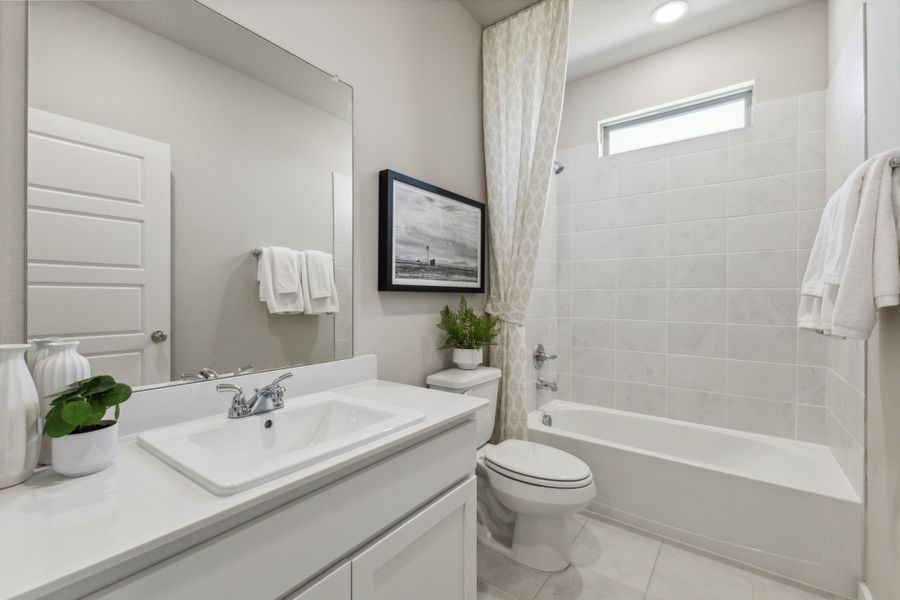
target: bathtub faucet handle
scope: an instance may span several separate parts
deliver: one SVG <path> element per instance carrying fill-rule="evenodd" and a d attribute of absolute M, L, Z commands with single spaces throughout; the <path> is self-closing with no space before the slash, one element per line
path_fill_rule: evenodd
<path fill-rule="evenodd" d="M 558 358 L 557 355 L 547 353 L 542 343 L 539 343 L 536 347 L 533 354 L 533 364 L 536 369 L 540 369 L 547 360 L 554 360 Z"/>

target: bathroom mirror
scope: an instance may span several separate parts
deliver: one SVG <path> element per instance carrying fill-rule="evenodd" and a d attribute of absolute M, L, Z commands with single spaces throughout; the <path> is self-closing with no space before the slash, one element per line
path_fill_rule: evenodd
<path fill-rule="evenodd" d="M 77 339 L 95 374 L 109 374 L 136 387 L 197 380 L 241 372 L 328 361 L 352 356 L 352 87 L 197 2 L 148 0 L 141 2 L 40 1 L 30 3 L 28 78 L 29 110 L 28 165 L 28 337 Z M 280 272 L 279 289 L 311 283 L 320 300 L 323 288 L 328 294 L 324 305 L 308 300 L 301 314 L 280 314 L 261 299 L 256 250 L 275 247 L 297 250 L 299 280 Z M 317 250 L 315 269 L 303 271 L 304 255 Z"/>

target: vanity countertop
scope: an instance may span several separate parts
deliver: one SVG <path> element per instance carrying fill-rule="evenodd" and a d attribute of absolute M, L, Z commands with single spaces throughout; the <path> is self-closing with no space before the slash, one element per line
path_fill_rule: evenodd
<path fill-rule="evenodd" d="M 295 499 L 352 472 L 365 465 L 465 419 L 487 403 L 484 399 L 381 381 L 372 381 L 341 388 L 341 393 L 423 412 L 425 419 L 414 426 L 247 491 L 229 497 L 217 497 L 139 447 L 133 437 L 123 439 L 114 465 L 97 474 L 66 480 L 49 469 L 41 470 L 25 483 L 0 491 L 0 600 L 29 600 L 41 597 L 195 534 L 200 534 L 265 503 Z"/>

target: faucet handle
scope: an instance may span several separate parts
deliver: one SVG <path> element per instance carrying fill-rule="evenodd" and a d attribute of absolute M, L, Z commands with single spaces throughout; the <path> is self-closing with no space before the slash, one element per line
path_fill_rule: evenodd
<path fill-rule="evenodd" d="M 243 389 L 238 385 L 227 383 L 219 383 L 216 387 L 217 392 L 232 392 L 234 394 L 228 414 L 229 418 L 238 418 L 244 416 L 249 413 L 250 409 L 245 400 Z"/>
<path fill-rule="evenodd" d="M 218 383 L 215 389 L 219 392 L 223 392 L 230 391 L 235 393 L 235 395 L 243 395 L 243 389 L 239 386 L 234 384 L 226 383 Z"/>
<path fill-rule="evenodd" d="M 280 384 L 280 382 L 290 378 L 294 375 L 292 372 L 288 371 L 276 377 L 271 386 L 275 386 Z"/>

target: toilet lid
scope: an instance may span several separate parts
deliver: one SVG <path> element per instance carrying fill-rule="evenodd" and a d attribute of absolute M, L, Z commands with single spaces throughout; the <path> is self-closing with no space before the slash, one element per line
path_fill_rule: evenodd
<path fill-rule="evenodd" d="M 526 482 L 549 487 L 581 487 L 590 483 L 592 475 L 588 465 L 573 455 L 546 445 L 520 440 L 507 440 L 487 450 L 484 456 L 486 465 L 497 472 Z"/>

